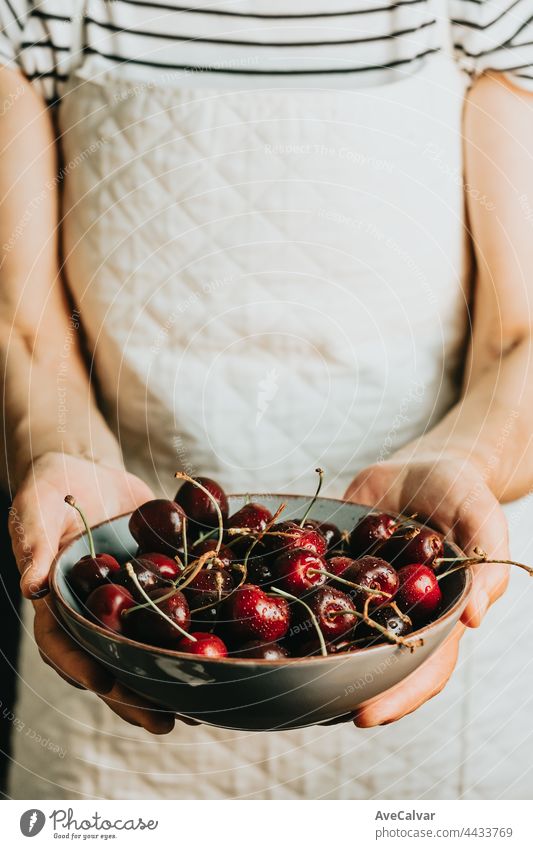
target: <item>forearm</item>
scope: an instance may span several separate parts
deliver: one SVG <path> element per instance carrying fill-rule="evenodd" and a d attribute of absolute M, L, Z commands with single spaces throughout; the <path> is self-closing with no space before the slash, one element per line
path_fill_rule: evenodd
<path fill-rule="evenodd" d="M 474 463 L 478 468 L 485 482 L 500 501 L 506 501 L 520 497 L 530 490 L 533 482 L 533 368 L 530 339 L 524 339 L 511 351 L 494 362 L 482 373 L 465 384 L 463 396 L 438 425 L 403 451 L 411 454 L 414 448 L 419 459 L 426 453 L 434 456 L 441 452 L 458 455 Z"/>
<path fill-rule="evenodd" d="M 473 316 L 469 351 L 461 401 L 422 442 L 430 449 L 444 448 L 474 459 L 487 483 L 501 501 L 524 495 L 533 486 L 533 359 L 531 347 L 533 320 L 533 157 L 530 150 L 533 133 L 533 94 L 514 88 L 502 75 L 492 74 L 483 77 L 475 83 L 467 98 L 464 117 L 465 161 L 465 184 L 478 191 L 466 191 L 468 218 L 476 264 L 475 287 L 472 308 Z M 479 197 L 489 198 L 491 204 L 479 203 Z"/>
<path fill-rule="evenodd" d="M 58 218 L 55 142 L 47 110 L 29 85 L 15 72 L 0 68 L 0 101 L 12 103 L 0 119 L 0 194 L 2 205 L 0 221 L 0 370 L 2 389 L 5 445 L 2 454 L 3 480 L 12 491 L 33 459 L 49 451 L 59 451 L 97 458 L 112 465 L 121 463 L 117 444 L 96 408 L 79 344 L 79 317 L 69 307 L 58 268 L 57 224 Z"/>

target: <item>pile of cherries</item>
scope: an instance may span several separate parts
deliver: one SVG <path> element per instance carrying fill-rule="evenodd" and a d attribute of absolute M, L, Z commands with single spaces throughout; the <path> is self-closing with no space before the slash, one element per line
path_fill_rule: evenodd
<path fill-rule="evenodd" d="M 308 518 L 321 488 L 323 473 L 319 468 L 319 486 L 304 516 L 298 520 L 279 519 L 286 506 L 282 503 L 274 515 L 264 506 L 250 501 L 230 517 L 228 500 L 220 484 L 209 478 L 175 474 L 183 482 L 174 500 L 157 499 L 146 502 L 132 513 L 128 527 L 139 548 L 135 557 L 122 566 L 112 555 L 96 553 L 88 523 L 71 495 L 64 500 L 79 511 L 87 530 L 90 552 L 76 563 L 67 576 L 70 587 L 91 620 L 106 628 L 150 645 L 213 658 L 240 657 L 270 660 L 354 651 L 385 640 L 414 649 L 423 642 L 410 634 L 442 613 L 441 579 L 473 563 L 492 562 L 478 549 L 472 558 L 452 558 L 452 567 L 445 564 L 443 535 L 406 517 L 395 518 L 385 513 L 369 512 L 350 531 Z"/>

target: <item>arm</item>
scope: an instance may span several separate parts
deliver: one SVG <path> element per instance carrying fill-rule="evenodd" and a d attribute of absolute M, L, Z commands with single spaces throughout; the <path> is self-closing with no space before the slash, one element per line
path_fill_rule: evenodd
<path fill-rule="evenodd" d="M 1 264 L 0 269 L 0 352 L 5 402 L 5 436 L 4 475 L 6 483 L 16 488 L 32 461 L 48 452 L 61 450 L 68 454 L 96 458 L 114 467 L 121 468 L 121 459 L 117 444 L 96 408 L 79 344 L 79 321 L 72 315 L 59 272 L 58 257 L 58 201 L 55 142 L 46 108 L 29 84 L 16 72 L 3 68 L 0 74 L 0 102 L 12 104 L 1 117 L 0 166 L 0 196 L 2 200 L 0 223 Z M 68 416 L 58 409 L 58 398 L 68 398 Z"/>
<path fill-rule="evenodd" d="M 47 110 L 18 72 L 0 68 L 0 103 L 11 104 L 0 117 L 0 196 L 3 200 L 0 221 L 0 357 L 4 421 L 4 480 L 16 493 L 10 513 L 10 532 L 24 595 L 35 599 L 46 591 L 50 562 L 65 538 L 80 530 L 76 519 L 62 498 L 72 491 L 85 506 L 92 523 L 131 509 L 152 496 L 147 486 L 123 470 L 119 448 L 96 407 L 83 360 L 77 332 L 59 274 L 57 237 L 58 223 L 58 196 L 55 175 L 55 143 Z M 148 709 L 149 705 L 118 684 L 108 672 L 80 649 L 58 624 L 53 606 L 47 597 L 35 600 L 35 637 L 42 659 L 70 683 L 95 691 L 120 717 L 158 733 L 171 730 L 174 718 Z"/>
<path fill-rule="evenodd" d="M 529 148 L 533 132 L 533 94 L 515 89 L 502 75 L 486 74 L 474 84 L 467 99 L 464 122 L 465 146 L 465 183 L 491 199 L 494 208 L 479 204 L 467 191 L 468 212 L 477 267 L 473 305 L 472 331 L 461 399 L 434 429 L 399 451 L 386 462 L 363 470 L 348 489 L 349 498 L 392 510 L 415 511 L 446 532 L 468 551 L 478 544 L 493 558 L 508 558 L 507 527 L 499 502 L 524 495 L 533 484 L 533 360 L 531 354 L 533 284 L 530 277 L 533 264 L 533 213 L 528 217 L 526 203 L 533 205 L 533 163 Z M 446 643 L 422 668 L 388 693 L 360 707 L 355 717 L 356 725 L 371 726 L 396 719 L 412 711 L 441 690 L 455 666 L 460 638 L 466 626 L 478 627 L 490 604 L 500 596 L 507 584 L 507 569 L 501 565 L 478 566 L 472 595 L 459 626 Z"/>
<path fill-rule="evenodd" d="M 530 148 L 533 135 L 533 94 L 516 88 L 503 75 L 485 74 L 474 86 L 466 102 L 465 119 L 465 168 L 467 185 L 479 189 L 492 201 L 491 207 L 481 204 L 467 192 L 467 205 L 477 269 L 473 308 L 473 327 L 462 399 L 422 443 L 434 451 L 447 446 L 473 461 L 482 471 L 487 484 L 500 501 L 513 500 L 526 494 L 533 484 L 533 358 L 532 354 L 533 300 L 533 155 Z"/>

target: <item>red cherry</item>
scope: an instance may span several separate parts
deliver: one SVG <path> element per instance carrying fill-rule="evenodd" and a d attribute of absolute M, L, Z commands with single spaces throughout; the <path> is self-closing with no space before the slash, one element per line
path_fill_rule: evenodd
<path fill-rule="evenodd" d="M 257 544 L 247 562 L 247 576 L 249 582 L 264 587 L 269 587 L 274 581 L 273 565 L 274 561 L 272 557 L 262 550 L 261 544 Z"/>
<path fill-rule="evenodd" d="M 425 565 L 432 565 L 436 559 L 442 557 L 444 552 L 444 543 L 442 535 L 428 528 L 411 528 L 397 532 L 376 549 L 376 554 L 394 563 L 397 568 L 414 563 L 421 563 Z"/>
<path fill-rule="evenodd" d="M 117 633 L 124 633 L 124 619 L 122 615 L 124 611 L 134 606 L 136 602 L 130 592 L 125 588 L 114 584 L 108 583 L 98 586 L 89 596 L 85 605 L 91 616 L 97 623 L 110 630 Z"/>
<path fill-rule="evenodd" d="M 293 521 L 285 521 L 273 525 L 270 531 L 272 535 L 267 534 L 264 538 L 265 543 L 270 553 L 274 555 L 296 549 L 306 549 L 321 556 L 325 555 L 327 548 L 326 538 L 317 530 L 313 528 L 301 527 Z M 275 536 L 280 533 L 287 536 Z"/>
<path fill-rule="evenodd" d="M 391 606 L 386 604 L 372 611 L 371 616 L 372 620 L 386 628 L 398 637 L 404 637 L 413 631 L 412 626 L 406 619 L 401 617 Z M 363 621 L 361 621 L 357 624 L 355 636 L 365 636 L 372 637 L 372 644 L 384 641 L 384 635 Z"/>
<path fill-rule="evenodd" d="M 264 531 L 268 524 L 273 518 L 271 513 L 267 508 L 260 504 L 251 502 L 245 505 L 228 519 L 227 524 L 229 528 L 244 528 L 251 532 L 259 532 Z"/>
<path fill-rule="evenodd" d="M 226 570 L 221 568 L 213 567 L 202 569 L 185 589 L 184 592 L 188 600 L 191 610 L 208 605 L 215 605 L 224 599 L 232 590 L 234 586 L 232 575 Z"/>
<path fill-rule="evenodd" d="M 144 557 L 138 558 L 134 558 L 130 561 L 138 580 L 145 592 L 149 593 L 156 589 L 166 587 L 168 592 L 171 588 L 171 584 L 181 573 L 177 563 L 163 556 L 165 558 L 162 565 L 163 575 L 152 558 L 150 559 Z M 142 604 L 145 600 L 125 568 L 120 571 L 116 577 L 116 583 L 126 587 L 130 592 Z"/>
<path fill-rule="evenodd" d="M 150 645 L 173 646 L 183 638 L 183 634 L 170 623 L 173 622 L 183 630 L 188 632 L 190 625 L 190 617 L 188 604 L 184 594 L 176 590 L 170 597 L 168 588 L 160 588 L 148 593 L 149 597 L 157 606 L 171 621 L 170 622 L 158 614 L 152 606 L 141 607 L 133 611 L 125 617 L 125 625 L 126 633 L 133 638 Z"/>
<path fill-rule="evenodd" d="M 345 589 L 355 603 L 359 605 L 369 599 L 369 606 L 373 607 L 392 601 L 395 596 L 399 586 L 399 580 L 397 572 L 391 564 L 380 558 L 367 555 L 357 560 L 342 573 L 341 577 L 367 588 L 378 592 L 371 594 L 356 590 Z"/>
<path fill-rule="evenodd" d="M 289 656 L 288 651 L 276 642 L 265 643 L 258 640 L 254 640 L 244 644 L 233 654 L 238 657 L 269 660 L 283 660 Z"/>
<path fill-rule="evenodd" d="M 395 600 L 399 607 L 413 619 L 420 620 L 427 619 L 440 605 L 442 598 L 442 593 L 436 575 L 431 568 L 423 564 L 414 563 L 400 568 L 398 575 L 400 585 Z"/>
<path fill-rule="evenodd" d="M 177 651 L 185 652 L 193 655 L 197 655 L 210 658 L 226 658 L 228 653 L 227 648 L 223 641 L 217 636 L 213 634 L 199 631 L 195 631 L 190 634 L 196 638 L 196 643 L 184 637 L 179 641 L 175 647 Z"/>
<path fill-rule="evenodd" d="M 185 481 L 179 489 L 174 499 L 176 503 L 182 507 L 189 520 L 199 526 L 196 530 L 218 528 L 218 515 L 213 502 L 206 493 L 191 481 Z M 219 507 L 223 520 L 227 519 L 229 511 L 228 499 L 222 487 L 213 479 L 206 477 L 199 477 L 195 480 L 211 493 Z"/>
<path fill-rule="evenodd" d="M 155 552 L 147 552 L 140 555 L 137 559 L 142 561 L 147 564 L 151 564 L 151 569 L 161 578 L 168 581 L 174 581 L 181 573 L 181 569 L 175 559 L 163 554 Z"/>
<path fill-rule="evenodd" d="M 132 513 L 129 522 L 129 529 L 132 536 L 143 551 L 156 551 L 171 555 L 175 555 L 180 547 L 182 542 L 184 512 L 180 506 L 173 501 L 162 499 L 154 499 L 143 504 Z"/>
<path fill-rule="evenodd" d="M 327 546 L 327 550 L 333 550 L 342 543 L 343 539 L 341 532 L 335 524 L 327 522 L 321 522 L 317 520 L 310 519 L 306 519 L 303 525 L 304 528 L 312 529 L 317 531 L 324 537 Z M 298 525 L 300 523 L 296 520 Z"/>
<path fill-rule="evenodd" d="M 226 611 L 233 633 L 243 641 L 258 640 L 266 642 L 276 641 L 284 637 L 289 627 L 289 607 L 286 600 L 280 597 L 273 597 L 266 594 L 260 587 L 250 584 L 244 584 L 231 595 L 228 600 Z"/>
<path fill-rule="evenodd" d="M 68 583 L 75 595 L 82 601 L 97 587 L 113 579 L 120 571 L 120 565 L 116 559 L 110 555 L 97 553 L 94 557 L 90 555 L 86 555 L 79 559 L 70 571 L 67 577 Z"/>
<path fill-rule="evenodd" d="M 305 549 L 294 549 L 280 555 L 275 561 L 273 569 L 277 579 L 276 581 L 282 589 L 296 596 L 300 596 L 324 584 L 327 576 L 315 570 L 325 570 L 327 566 L 326 561 L 321 557 Z"/>
<path fill-rule="evenodd" d="M 390 538 L 398 525 L 398 521 L 391 516 L 385 513 L 370 513 L 365 516 L 358 522 L 350 533 L 349 542 L 349 547 L 352 554 L 356 557 L 362 556 L 372 550 L 377 543 L 380 543 Z"/>
<path fill-rule="evenodd" d="M 326 569 L 332 574 L 340 576 L 350 567 L 353 566 L 356 561 L 347 556 L 341 555 L 337 555 L 327 559 Z"/>
<path fill-rule="evenodd" d="M 84 556 L 73 566 L 67 579 L 71 589 L 83 601 L 93 590 L 107 581 L 112 580 L 114 575 L 120 571 L 120 566 L 113 556 L 106 554 L 97 554 L 95 550 L 93 535 L 86 516 L 83 511 L 77 504 L 72 495 L 67 495 L 63 501 L 77 511 L 81 518 L 85 528 L 89 550 L 89 555 Z"/>
<path fill-rule="evenodd" d="M 190 552 L 190 557 L 193 556 L 197 558 L 208 551 L 214 551 L 217 547 L 218 543 L 216 539 L 206 539 L 194 544 Z M 223 564 L 223 568 L 229 569 L 236 558 L 232 550 L 227 545 L 221 545 L 220 549 L 217 556 L 218 560 Z"/>
<path fill-rule="evenodd" d="M 332 642 L 342 637 L 346 637 L 347 633 L 352 630 L 359 620 L 354 612 L 354 605 L 352 599 L 345 593 L 331 586 L 323 586 L 316 591 L 308 603 L 315 616 L 326 642 Z"/>

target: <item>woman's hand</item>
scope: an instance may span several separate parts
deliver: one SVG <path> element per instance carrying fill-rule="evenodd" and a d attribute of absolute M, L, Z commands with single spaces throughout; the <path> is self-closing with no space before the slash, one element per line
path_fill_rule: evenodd
<path fill-rule="evenodd" d="M 49 596 L 38 598 L 47 590 L 50 565 L 60 547 L 81 529 L 79 518 L 74 510 L 63 502 L 66 494 L 74 494 L 92 525 L 109 517 L 130 511 L 153 496 L 149 487 L 136 477 L 119 469 L 98 465 L 90 461 L 59 453 L 49 453 L 34 462 L 18 490 L 10 511 L 9 528 L 17 564 L 21 572 L 21 588 L 24 596 L 33 600 L 35 611 L 35 639 L 43 660 L 71 685 L 94 691 L 116 713 L 131 724 L 142 726 L 153 733 L 167 733 L 174 726 L 174 717 L 166 712 L 157 710 L 118 683 L 109 672 L 81 649 L 60 624 Z"/>
<path fill-rule="evenodd" d="M 393 512 L 417 513 L 419 518 L 445 533 L 468 554 L 478 545 L 492 559 L 509 559 L 507 525 L 501 506 L 486 484 L 483 472 L 468 460 L 458 455 L 437 455 L 429 454 L 412 459 L 392 458 L 386 462 L 369 467 L 361 472 L 348 487 L 346 497 L 350 500 Z M 508 566 L 496 564 L 474 566 L 474 582 L 471 595 L 460 622 L 444 644 L 417 670 L 395 687 L 358 707 L 354 719 L 356 726 L 368 727 L 389 723 L 413 711 L 442 690 L 451 675 L 457 659 L 459 642 L 466 626 L 478 627 L 489 607 L 504 591 L 508 582 Z"/>

